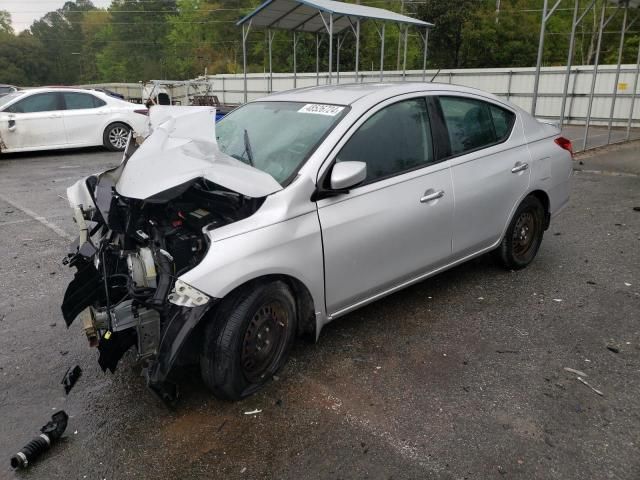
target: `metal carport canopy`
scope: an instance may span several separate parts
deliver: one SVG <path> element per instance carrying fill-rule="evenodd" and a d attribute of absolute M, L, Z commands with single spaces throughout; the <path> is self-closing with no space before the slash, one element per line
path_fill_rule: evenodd
<path fill-rule="evenodd" d="M 433 24 L 387 10 L 379 8 L 341 2 L 333 0 L 268 0 L 255 10 L 239 21 L 236 25 L 242 25 L 251 20 L 253 26 L 265 28 L 314 33 L 318 33 L 326 28 L 320 12 L 335 15 L 333 22 L 333 33 L 339 33 L 345 29 L 349 28 L 356 19 L 364 20 L 369 19 L 398 23 L 420 27 L 433 27 Z"/>
<path fill-rule="evenodd" d="M 404 40 L 403 79 L 406 68 L 406 61 L 408 30 L 410 26 L 425 30 L 419 33 L 424 43 L 423 58 L 423 80 L 426 67 L 428 33 L 433 24 L 384 9 L 330 0 L 266 0 L 262 5 L 236 23 L 242 27 L 243 62 L 244 76 L 244 98 L 247 102 L 247 56 L 246 41 L 251 27 L 267 29 L 269 65 L 269 91 L 272 91 L 273 74 L 272 65 L 272 54 L 273 30 L 284 30 L 293 32 L 293 67 L 295 88 L 297 71 L 296 52 L 298 40 L 296 33 L 311 33 L 316 35 L 316 77 L 319 85 L 319 51 L 321 42 L 320 33 L 327 33 L 329 40 L 329 59 L 328 80 L 332 84 L 333 52 L 333 36 L 338 34 L 337 51 L 338 83 L 340 50 L 345 37 L 340 39 L 340 34 L 346 31 L 354 34 L 356 41 L 355 70 L 356 80 L 358 75 L 360 31 L 360 22 L 368 20 L 373 21 L 381 41 L 380 68 L 380 79 L 383 80 L 385 24 L 390 22 L 398 25 Z"/>

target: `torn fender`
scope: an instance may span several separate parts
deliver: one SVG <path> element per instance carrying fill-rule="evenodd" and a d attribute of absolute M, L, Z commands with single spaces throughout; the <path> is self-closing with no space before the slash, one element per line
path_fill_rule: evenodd
<path fill-rule="evenodd" d="M 180 354 L 190 335 L 208 311 L 215 304 L 215 299 L 204 305 L 191 308 L 182 308 L 172 316 L 167 327 L 163 334 L 156 360 L 149 368 L 147 372 L 147 384 L 153 391 L 160 392 L 165 390 L 162 385 L 166 382 L 167 377 L 174 366 Z"/>

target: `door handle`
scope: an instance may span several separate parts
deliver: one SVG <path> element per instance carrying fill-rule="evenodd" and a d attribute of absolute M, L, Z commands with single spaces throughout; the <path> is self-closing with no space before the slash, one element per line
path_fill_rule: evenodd
<path fill-rule="evenodd" d="M 10 131 L 14 131 L 16 128 L 16 124 L 15 119 L 9 119 L 8 122 L 8 130 Z"/>
<path fill-rule="evenodd" d="M 425 191 L 425 195 L 424 195 L 420 198 L 420 202 L 422 203 L 426 203 L 443 197 L 445 193 L 443 190 L 436 191 L 430 190 Z"/>
<path fill-rule="evenodd" d="M 512 173 L 519 173 L 519 172 L 527 170 L 529 167 L 530 166 L 526 163 L 520 163 L 518 162 L 511 170 Z"/>

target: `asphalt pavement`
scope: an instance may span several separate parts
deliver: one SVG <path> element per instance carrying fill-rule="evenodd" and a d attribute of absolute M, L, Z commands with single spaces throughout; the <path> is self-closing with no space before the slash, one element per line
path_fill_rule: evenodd
<path fill-rule="evenodd" d="M 120 156 L 99 150 L 0 156 L 0 370 L 0 478 L 19 479 L 474 479 L 639 479 L 640 473 L 640 210 L 640 181 L 636 143 L 587 154 L 575 175 L 571 205 L 552 222 L 535 262 L 524 271 L 510 272 L 497 267 L 487 255 L 372 304 L 325 327 L 317 344 L 297 343 L 287 366 L 263 392 L 236 404 L 216 400 L 203 387 L 195 370 L 180 371 L 181 401 L 175 410 L 168 410 L 147 391 L 133 355 L 127 355 L 114 375 L 100 371 L 96 351 L 89 347 L 78 323 L 67 330 L 58 307 L 72 272 L 60 263 L 74 230 L 63 191 L 78 178 L 115 164 Z M 63 440 L 25 472 L 11 472 L 8 458 L 31 439 L 57 409 L 65 409 L 71 418 Z M 60 383 L 67 368 L 78 363 L 85 372 L 67 398 Z M 586 385 L 564 367 L 583 372 Z"/>

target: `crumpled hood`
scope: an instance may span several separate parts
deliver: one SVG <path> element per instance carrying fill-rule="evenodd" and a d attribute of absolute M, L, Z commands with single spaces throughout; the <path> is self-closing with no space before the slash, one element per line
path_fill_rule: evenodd
<path fill-rule="evenodd" d="M 198 178 L 203 178 L 246 196 L 256 198 L 263 197 L 282 189 L 281 185 L 270 175 L 227 155 L 219 150 L 215 135 L 215 108 L 207 107 L 165 107 L 155 106 L 150 109 L 150 127 L 151 133 L 125 164 L 116 183 L 116 192 L 125 197 L 143 200 Z"/>

